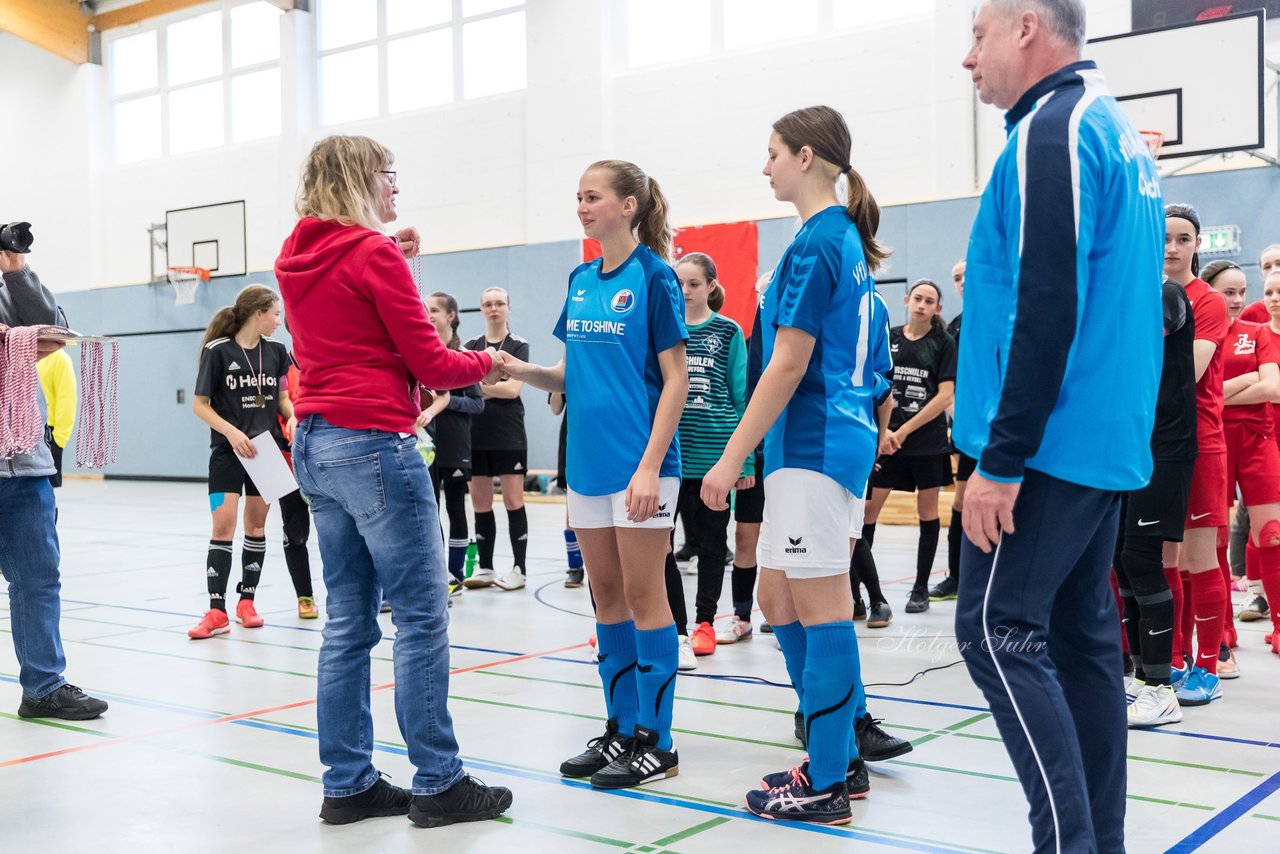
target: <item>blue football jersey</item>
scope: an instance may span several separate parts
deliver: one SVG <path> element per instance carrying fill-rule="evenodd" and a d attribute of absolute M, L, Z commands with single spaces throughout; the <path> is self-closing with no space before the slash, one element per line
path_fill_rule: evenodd
<path fill-rule="evenodd" d="M 892 366 L 888 343 L 888 314 L 865 260 L 860 236 L 844 206 L 831 206 L 809 218 L 785 252 L 763 296 L 757 333 L 761 338 L 763 366 L 766 371 L 774 349 L 778 327 L 793 327 L 814 336 L 815 344 L 808 367 L 789 403 L 765 437 L 765 475 L 782 468 L 797 468 L 821 472 L 862 498 L 877 454 L 878 427 L 875 415 L 875 399 L 884 393 Z"/>
<path fill-rule="evenodd" d="M 647 448 L 663 383 L 657 355 L 687 339 L 682 291 L 673 269 L 642 243 L 620 267 L 602 274 L 602 258 L 581 265 L 570 274 L 567 298 L 553 334 L 566 345 L 565 370 L 568 428 L 566 476 L 569 487 L 581 495 L 609 495 L 626 489 Z M 667 450 L 659 474 L 663 477 L 681 477 L 678 437 Z"/>

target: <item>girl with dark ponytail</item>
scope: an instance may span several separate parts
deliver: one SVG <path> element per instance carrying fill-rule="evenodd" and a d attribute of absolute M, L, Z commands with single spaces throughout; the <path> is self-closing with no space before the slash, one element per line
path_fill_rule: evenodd
<path fill-rule="evenodd" d="M 286 421 L 294 415 L 292 405 L 281 381 L 287 374 L 291 359 L 287 347 L 269 337 L 280 324 L 281 297 L 267 287 L 252 284 L 240 292 L 234 305 L 219 310 L 207 326 L 200 354 L 192 411 L 212 429 L 208 485 L 213 533 L 209 544 L 206 571 L 209 608 L 200 622 L 187 633 L 193 639 L 205 639 L 231 630 L 225 600 L 233 558 L 232 548 L 241 493 L 245 496 L 242 572 L 235 620 L 246 628 L 262 627 L 263 621 L 255 609 L 254 600 L 265 555 L 265 523 L 269 508 L 239 460 L 258 454 L 250 438 L 268 431 L 280 448 L 287 448 L 278 415 Z"/>
<path fill-rule="evenodd" d="M 941 320 L 942 294 L 937 284 L 926 278 L 912 284 L 904 298 L 909 322 L 890 331 L 890 349 L 894 364 L 892 385 L 894 402 L 886 434 L 881 438 L 879 464 L 871 480 L 872 494 L 865 521 L 871 539 L 880 512 L 891 491 L 915 492 L 920 530 L 917 552 L 917 576 L 906 605 L 906 613 L 918 613 L 929 609 L 928 581 L 936 554 L 940 531 L 938 502 L 941 488 L 952 483 L 951 461 L 946 412 L 953 400 L 957 365 L 957 346 Z"/>

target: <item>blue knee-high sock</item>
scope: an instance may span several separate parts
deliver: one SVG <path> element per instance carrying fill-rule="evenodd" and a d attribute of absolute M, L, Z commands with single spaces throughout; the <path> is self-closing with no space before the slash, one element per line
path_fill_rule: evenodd
<path fill-rule="evenodd" d="M 622 623 L 610 625 L 597 624 L 598 671 L 603 685 L 608 717 L 617 721 L 620 733 L 627 737 L 631 736 L 637 722 L 637 691 L 636 671 L 637 657 L 636 632 L 634 622 L 629 620 Z"/>
<path fill-rule="evenodd" d="M 798 620 L 786 624 L 773 626 L 775 637 L 781 646 L 787 671 L 799 701 L 802 705 L 804 694 L 804 674 L 808 641 L 805 629 Z"/>
<path fill-rule="evenodd" d="M 856 638 L 852 620 L 807 626 L 808 650 L 804 670 L 804 694 L 802 700 L 808 744 L 810 780 L 814 789 L 824 789 L 844 779 L 851 756 L 849 750 L 859 675 Z"/>
<path fill-rule="evenodd" d="M 581 552 L 576 533 L 573 529 L 567 528 L 563 532 L 566 545 L 567 560 L 569 569 L 582 569 L 583 563 Z"/>
<path fill-rule="evenodd" d="M 449 539 L 448 544 L 448 571 L 452 576 L 460 581 L 464 579 L 464 568 L 466 553 L 469 543 L 469 539 L 463 538 L 461 539 Z"/>
<path fill-rule="evenodd" d="M 638 725 L 657 734 L 657 748 L 664 750 L 672 749 L 671 729 L 679 643 L 675 622 L 660 629 L 635 631 L 638 660 L 636 681 L 639 704 Z"/>

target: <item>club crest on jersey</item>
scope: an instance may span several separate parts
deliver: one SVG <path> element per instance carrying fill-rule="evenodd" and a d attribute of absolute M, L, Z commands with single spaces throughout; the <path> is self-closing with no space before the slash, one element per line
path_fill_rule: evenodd
<path fill-rule="evenodd" d="M 610 304 L 612 309 L 615 313 L 624 314 L 629 312 L 635 306 L 635 295 L 630 289 L 624 289 L 617 292 L 613 297 Z"/>
<path fill-rule="evenodd" d="M 1255 353 L 1256 349 L 1256 341 L 1250 338 L 1247 334 L 1240 333 L 1234 348 L 1234 355 L 1250 355 Z"/>
<path fill-rule="evenodd" d="M 703 341 L 703 347 L 709 354 L 713 356 L 719 352 L 723 345 L 723 343 L 719 337 L 713 335 L 706 337 Z"/>

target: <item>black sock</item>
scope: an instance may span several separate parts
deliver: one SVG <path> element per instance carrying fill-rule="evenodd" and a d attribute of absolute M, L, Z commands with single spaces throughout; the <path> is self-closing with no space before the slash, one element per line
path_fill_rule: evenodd
<path fill-rule="evenodd" d="M 757 566 L 743 567 L 734 564 L 731 575 L 731 594 L 735 613 L 741 620 L 750 621 L 753 608 L 753 598 L 757 575 Z"/>
<path fill-rule="evenodd" d="M 851 560 L 855 564 L 858 577 L 860 581 L 867 589 L 868 605 L 887 602 L 881 589 L 877 566 L 873 554 L 870 543 L 863 538 L 856 541 Z"/>
<path fill-rule="evenodd" d="M 237 591 L 241 599 L 253 600 L 260 580 L 265 554 L 266 542 L 265 537 L 252 537 L 245 535 L 242 546 L 242 576 L 241 581 L 237 586 Z"/>
<path fill-rule="evenodd" d="M 666 557 L 664 574 L 666 593 L 678 635 L 688 635 L 688 618 L 682 579 L 674 554 L 669 552 Z"/>
<path fill-rule="evenodd" d="M 299 491 L 295 492 L 281 498 L 279 502 L 284 531 L 283 550 L 287 569 L 297 597 L 314 597 L 307 546 L 310 530 L 310 521 L 309 510 Z"/>
<path fill-rule="evenodd" d="M 932 564 L 935 559 L 940 531 L 940 519 L 920 520 L 919 526 L 920 532 L 917 553 L 917 574 L 915 586 L 922 589 L 927 588 L 929 577 L 932 571 Z"/>
<path fill-rule="evenodd" d="M 297 597 L 314 597 L 308 551 L 305 544 L 295 544 L 286 542 L 284 549 L 284 556 L 286 565 Z"/>
<path fill-rule="evenodd" d="M 1125 537 L 1121 565 L 1124 578 L 1122 585 L 1126 592 L 1131 592 L 1132 605 L 1136 613 L 1130 613 L 1130 601 L 1124 602 L 1130 641 L 1130 654 L 1140 654 L 1138 668 L 1146 685 L 1170 685 L 1170 660 L 1172 656 L 1172 629 L 1175 619 L 1173 598 L 1162 565 L 1162 540 L 1158 537 Z M 1138 644 L 1134 644 L 1135 627 Z"/>
<path fill-rule="evenodd" d="M 948 565 L 949 573 L 952 579 L 958 581 L 960 573 L 960 560 L 961 544 L 964 536 L 962 520 L 962 510 L 953 508 L 948 533 Z"/>
<path fill-rule="evenodd" d="M 514 558 L 513 563 L 523 571 L 526 569 L 526 559 L 528 536 L 528 523 L 526 510 L 523 506 L 517 509 L 508 511 L 507 515 L 510 539 Z"/>
<path fill-rule="evenodd" d="M 862 600 L 859 574 L 855 557 L 851 553 L 849 568 L 849 577 L 851 592 L 855 603 Z"/>
<path fill-rule="evenodd" d="M 207 561 L 207 587 L 210 603 L 208 607 L 226 612 L 225 594 L 228 586 L 232 562 L 232 541 L 214 540 L 210 539 Z"/>
<path fill-rule="evenodd" d="M 496 537 L 496 519 L 493 510 L 486 512 L 475 512 L 475 518 L 476 540 L 478 556 L 478 566 L 482 569 L 493 569 L 494 542 Z"/>
<path fill-rule="evenodd" d="M 872 522 L 873 523 L 864 523 L 862 530 L 862 535 L 861 540 L 867 543 L 868 547 L 873 547 L 874 543 L 876 528 L 876 523 Z"/>

